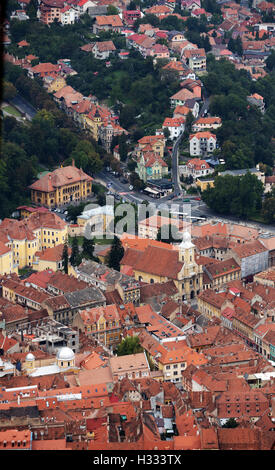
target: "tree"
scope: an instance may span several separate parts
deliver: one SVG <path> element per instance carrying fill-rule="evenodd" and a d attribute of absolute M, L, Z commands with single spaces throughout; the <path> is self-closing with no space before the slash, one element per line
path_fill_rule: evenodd
<path fill-rule="evenodd" d="M 249 172 L 248 172 L 243 176 L 235 176 L 229 175 L 221 176 L 217 176 L 214 181 L 214 187 L 208 187 L 202 194 L 203 201 L 213 210 L 221 214 L 229 214 L 246 219 L 259 213 L 262 204 L 263 184 L 259 181 L 257 177 Z"/>
<path fill-rule="evenodd" d="M 82 214 L 86 204 L 83 202 L 81 202 L 78 206 L 71 205 L 67 207 L 67 213 L 68 211 L 67 217 L 72 223 L 76 223 L 77 221 L 77 217 Z"/>
<path fill-rule="evenodd" d="M 72 152 L 69 159 L 65 163 L 70 165 L 74 159 L 75 164 L 78 168 L 82 168 L 84 171 L 93 173 L 93 174 L 97 173 L 101 170 L 103 165 L 101 159 L 100 161 L 99 155 L 96 151 L 92 143 L 87 140 L 79 140 L 75 148 Z"/>
<path fill-rule="evenodd" d="M 221 427 L 226 428 L 235 428 L 239 425 L 236 420 L 235 418 L 229 418 L 226 423 Z"/>
<path fill-rule="evenodd" d="M 90 239 L 84 238 L 82 246 L 82 254 L 83 258 L 94 260 L 97 259 L 94 255 L 94 251 L 95 245 L 94 239 Z"/>
<path fill-rule="evenodd" d="M 71 265 L 74 266 L 78 266 L 81 262 L 81 255 L 79 251 L 78 241 L 77 237 L 74 237 L 72 240 L 72 250 L 70 260 Z"/>
<path fill-rule="evenodd" d="M 122 244 L 120 240 L 117 236 L 114 236 L 114 237 L 108 257 L 108 266 L 118 271 L 120 271 L 120 262 L 124 255 L 124 249 Z"/>
<path fill-rule="evenodd" d="M 118 9 L 116 7 L 112 5 L 108 5 L 107 10 L 107 15 L 118 15 L 119 13 Z"/>
<path fill-rule="evenodd" d="M 266 195 L 265 199 L 262 205 L 262 209 L 261 214 L 265 222 L 271 224 L 275 222 L 275 192 L 274 190 L 272 195 L 272 193 Z"/>
<path fill-rule="evenodd" d="M 67 273 L 68 275 L 68 265 L 69 261 L 68 246 L 66 242 L 64 245 L 62 256 L 63 265 L 63 269 L 66 275 Z"/>
<path fill-rule="evenodd" d="M 7 81 L 4 80 L 3 83 L 3 97 L 2 95 L 3 101 L 9 101 L 13 99 L 16 96 L 17 92 L 16 88 L 15 87 L 11 82 Z"/>
<path fill-rule="evenodd" d="M 117 350 L 117 355 L 120 356 L 135 354 L 143 352 L 143 348 L 141 347 L 140 342 L 138 336 L 128 336 L 118 345 Z"/>

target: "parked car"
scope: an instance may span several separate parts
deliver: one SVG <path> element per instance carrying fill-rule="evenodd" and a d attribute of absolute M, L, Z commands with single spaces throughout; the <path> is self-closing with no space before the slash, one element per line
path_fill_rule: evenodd
<path fill-rule="evenodd" d="M 200 201 L 202 199 L 200 197 L 196 197 L 193 199 Z"/>
<path fill-rule="evenodd" d="M 131 185 L 129 185 L 129 190 L 132 191 L 133 190 L 133 186 Z"/>
<path fill-rule="evenodd" d="M 108 188 L 112 186 L 112 183 L 110 182 L 106 184 L 108 185 L 107 186 Z"/>
<path fill-rule="evenodd" d="M 190 199 L 189 198 L 185 198 L 184 200 L 183 198 L 183 202 L 190 202 Z"/>

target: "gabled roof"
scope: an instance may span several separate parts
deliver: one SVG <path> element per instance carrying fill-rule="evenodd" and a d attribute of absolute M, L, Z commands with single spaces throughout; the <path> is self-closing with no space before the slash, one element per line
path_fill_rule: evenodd
<path fill-rule="evenodd" d="M 169 278 L 170 279 L 177 279 L 177 275 L 183 267 L 183 262 L 179 262 L 179 256 L 178 251 L 175 251 L 163 248 L 159 248 L 152 246 L 148 246 L 144 252 L 134 253 L 135 255 L 133 266 L 133 270 L 149 273 L 153 275 L 156 275 Z M 121 259 L 121 264 L 125 264 L 130 265 L 129 258 L 129 254 L 134 252 L 130 249 L 125 251 L 126 252 L 122 260 Z"/>

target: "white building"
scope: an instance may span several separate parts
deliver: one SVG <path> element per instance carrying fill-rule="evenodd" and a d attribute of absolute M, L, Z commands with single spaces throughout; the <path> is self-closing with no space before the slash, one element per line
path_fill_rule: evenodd
<path fill-rule="evenodd" d="M 169 130 L 170 134 L 170 139 L 175 139 L 180 136 L 179 135 L 183 133 L 185 128 L 185 119 L 183 118 L 166 118 L 163 123 L 162 128 L 163 129 L 167 128 Z"/>
<path fill-rule="evenodd" d="M 212 153 L 216 148 L 216 136 L 210 132 L 206 131 L 207 132 L 199 132 L 195 134 L 190 135 L 189 139 L 190 153 L 191 156 L 200 156 L 208 153 Z"/>
<path fill-rule="evenodd" d="M 189 160 L 186 165 L 180 165 L 179 167 L 179 171 L 180 175 L 182 175 L 186 177 L 191 176 L 195 179 L 204 176 L 209 175 L 214 172 L 214 169 L 210 167 L 208 163 L 204 160 L 198 159 L 199 158 L 196 158 Z"/>
<path fill-rule="evenodd" d="M 62 25 L 74 24 L 77 19 L 79 18 L 79 14 L 77 10 L 74 8 L 69 6 L 65 6 L 65 7 L 61 9 L 60 16 L 60 20 Z"/>

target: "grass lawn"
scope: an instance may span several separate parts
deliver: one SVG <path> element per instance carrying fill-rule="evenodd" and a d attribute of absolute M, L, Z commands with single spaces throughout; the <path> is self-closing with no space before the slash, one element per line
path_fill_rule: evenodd
<path fill-rule="evenodd" d="M 22 115 L 17 109 L 10 105 L 9 105 L 2 107 L 3 111 L 6 111 L 7 113 L 12 115 L 16 117 L 21 117 Z"/>
<path fill-rule="evenodd" d="M 95 244 L 100 245 L 108 245 L 112 244 L 113 239 L 109 239 L 101 238 L 103 239 L 98 238 L 94 238 L 94 240 Z M 78 241 L 78 245 L 80 246 L 84 245 L 83 244 L 84 237 L 82 236 L 78 236 L 80 237 L 76 237 Z M 69 237 L 69 244 L 71 245 L 73 237 Z"/>
<path fill-rule="evenodd" d="M 30 275 L 33 271 L 34 270 L 30 267 L 23 267 L 25 268 L 18 269 L 18 275 L 20 276 L 24 276 L 28 274 Z"/>

